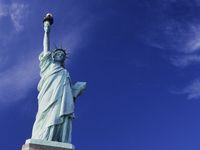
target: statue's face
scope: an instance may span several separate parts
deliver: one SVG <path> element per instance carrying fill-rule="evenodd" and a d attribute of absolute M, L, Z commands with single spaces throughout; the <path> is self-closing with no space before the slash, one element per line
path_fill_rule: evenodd
<path fill-rule="evenodd" d="M 65 60 L 65 56 L 64 52 L 60 51 L 56 51 L 54 54 L 54 61 L 61 62 L 63 62 Z"/>

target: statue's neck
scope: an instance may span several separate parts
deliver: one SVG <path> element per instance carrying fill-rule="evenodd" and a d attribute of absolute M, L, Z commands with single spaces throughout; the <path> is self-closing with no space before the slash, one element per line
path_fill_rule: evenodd
<path fill-rule="evenodd" d="M 54 61 L 54 64 L 57 66 L 61 66 L 61 62 Z"/>

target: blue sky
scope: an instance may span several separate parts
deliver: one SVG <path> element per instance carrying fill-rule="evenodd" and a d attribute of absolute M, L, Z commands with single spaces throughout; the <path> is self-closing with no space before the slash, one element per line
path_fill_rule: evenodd
<path fill-rule="evenodd" d="M 20 149 L 25 140 L 30 138 L 32 127 L 37 109 L 37 85 L 39 78 L 38 56 L 42 49 L 43 30 L 42 19 L 47 12 L 51 12 L 55 18 L 51 33 L 51 48 L 61 45 L 69 49 L 70 57 L 66 64 L 73 81 L 88 81 L 87 90 L 76 102 L 76 118 L 73 123 L 73 143 L 77 149 L 88 150 L 112 150 L 131 149 L 144 150 L 200 150 L 200 48 L 200 0 L 127 0 L 123 1 L 117 0 L 75 0 L 45 0 L 41 1 L 37 0 L 32 1 L 18 0 L 0 0 L 0 101 L 0 141 L 1 149 L 12 150 Z"/>

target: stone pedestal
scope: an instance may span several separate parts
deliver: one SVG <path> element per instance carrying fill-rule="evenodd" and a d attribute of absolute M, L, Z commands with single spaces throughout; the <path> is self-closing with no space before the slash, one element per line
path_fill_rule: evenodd
<path fill-rule="evenodd" d="M 26 143 L 22 146 L 22 150 L 74 150 L 74 146 L 73 145 L 69 143 L 64 143 L 51 141 L 47 141 L 32 139 L 26 140 Z"/>

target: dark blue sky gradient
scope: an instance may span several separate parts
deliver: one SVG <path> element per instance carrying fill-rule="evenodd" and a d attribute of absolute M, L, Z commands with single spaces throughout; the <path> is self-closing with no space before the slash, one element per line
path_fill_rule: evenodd
<path fill-rule="evenodd" d="M 73 143 L 77 150 L 120 150 L 124 149 L 131 150 L 200 150 L 200 93 L 200 54 L 200 11 L 200 0 L 127 0 L 123 1 L 117 0 L 63 0 L 55 1 L 51 0 L 35 1 L 16 0 L 8 1 L 0 1 L 0 7 L 4 15 L 0 15 L 0 81 L 0 114 L 0 134 L 0 141 L 1 149 L 8 150 L 19 150 L 26 139 L 30 138 L 32 127 L 37 109 L 37 84 L 39 80 L 38 55 L 42 50 L 43 29 L 42 18 L 48 12 L 52 12 L 55 18 L 51 33 L 51 48 L 61 45 L 69 49 L 70 57 L 66 65 L 73 81 L 88 81 L 87 90 L 76 102 L 76 118 L 73 123 Z M 10 11 L 14 4 L 20 12 Z M 13 12 L 16 16 L 14 20 L 11 18 Z"/>

